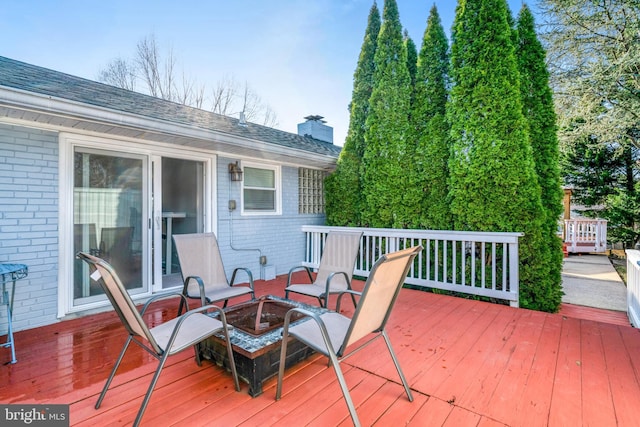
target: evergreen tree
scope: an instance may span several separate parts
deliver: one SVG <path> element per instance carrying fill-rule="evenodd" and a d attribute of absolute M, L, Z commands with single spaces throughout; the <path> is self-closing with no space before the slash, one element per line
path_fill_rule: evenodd
<path fill-rule="evenodd" d="M 637 188 L 638 163 L 640 159 L 640 149 L 633 146 L 614 143 L 605 144 L 598 141 L 594 136 L 576 140 L 565 146 L 561 154 L 562 173 L 567 184 L 573 187 L 572 199 L 574 203 L 586 206 L 581 214 L 587 217 L 600 217 L 608 219 L 607 236 L 609 240 L 623 243 L 628 248 L 633 247 L 640 237 L 640 232 L 636 226 L 637 220 L 640 216 L 640 192 Z"/>
<path fill-rule="evenodd" d="M 365 204 L 362 214 L 364 224 L 373 227 L 388 227 L 403 228 L 409 221 L 410 213 L 403 203 L 403 195 L 410 189 L 406 184 L 406 167 L 414 162 L 407 154 L 407 139 L 409 135 L 409 124 L 408 119 L 411 92 L 409 72 L 407 68 L 407 54 L 404 42 L 396 0 L 385 0 L 383 12 L 383 20 L 374 59 L 375 64 L 374 85 L 370 100 L 370 113 L 366 120 L 365 140 L 366 144 L 361 171 Z"/>
<path fill-rule="evenodd" d="M 416 80 L 417 66 L 418 54 L 416 45 L 410 37 L 406 29 L 404 32 L 404 38 L 405 48 L 407 52 L 407 67 L 410 77 L 410 83 L 412 90 L 415 86 Z"/>
<path fill-rule="evenodd" d="M 518 68 L 506 0 L 460 0 L 456 9 L 456 15 L 452 32 L 451 67 L 450 73 L 453 84 L 447 110 L 451 131 L 452 150 L 450 161 L 450 184 L 451 208 L 456 229 L 461 230 L 500 232 L 523 232 L 520 242 L 520 302 L 522 307 L 556 312 L 561 300 L 561 289 L 549 276 L 550 252 L 543 237 L 544 215 L 526 119 L 523 114 Z"/>
<path fill-rule="evenodd" d="M 445 115 L 448 92 L 448 69 L 449 65 L 448 42 L 435 4 L 431 8 L 418 59 L 417 73 L 411 117 L 412 123 L 412 130 L 415 134 L 414 138 L 417 142 L 415 160 L 420 178 L 417 184 L 422 191 L 420 215 L 416 217 L 413 226 L 421 228 L 446 230 L 452 228 L 452 221 L 449 207 L 448 190 L 449 130 Z"/>
<path fill-rule="evenodd" d="M 598 214 L 608 220 L 608 238 L 616 243 L 619 239 L 632 247 L 635 242 L 632 237 L 640 228 L 640 217 L 634 201 L 639 198 L 638 189 L 639 166 L 632 153 L 640 148 L 640 122 L 638 113 L 640 109 L 640 61 L 639 37 L 640 31 L 640 2 L 636 0 L 613 1 L 561 0 L 541 0 L 536 4 L 546 21 L 543 27 L 551 74 L 552 85 L 555 90 L 555 103 L 558 116 L 560 147 L 563 152 L 579 152 L 588 144 L 587 150 L 599 151 L 592 144 L 602 144 L 602 152 L 611 151 L 627 165 L 620 173 L 608 166 L 602 169 L 603 173 L 619 176 L 621 180 L 608 189 L 611 193 L 602 203 L 606 207 Z M 576 188 L 576 193 L 596 194 L 604 190 L 595 179 L 596 188 Z M 580 158 L 575 166 L 580 167 Z"/>
<path fill-rule="evenodd" d="M 535 25 L 531 12 L 525 4 L 518 15 L 517 30 L 517 50 L 518 68 L 520 72 L 520 91 L 522 95 L 523 112 L 529 126 L 529 135 L 538 182 L 540 184 L 542 208 L 544 213 L 543 239 L 545 240 L 550 253 L 549 262 L 549 277 L 558 287 L 562 286 L 562 242 L 558 235 L 558 221 L 563 211 L 563 193 L 560 181 L 559 154 L 555 112 L 547 68 L 545 63 L 546 53 L 536 34 Z"/>
<path fill-rule="evenodd" d="M 367 26 L 357 66 L 354 75 L 354 83 L 350 107 L 350 123 L 345 143 L 338 160 L 335 172 L 328 176 L 325 182 L 325 198 L 326 220 L 328 225 L 347 226 L 361 226 L 360 213 L 363 205 L 362 188 L 360 176 L 360 171 L 364 148 L 365 121 L 369 111 L 369 100 L 373 86 L 374 68 L 374 57 L 381 24 L 380 13 L 374 0 L 369 14 Z"/>

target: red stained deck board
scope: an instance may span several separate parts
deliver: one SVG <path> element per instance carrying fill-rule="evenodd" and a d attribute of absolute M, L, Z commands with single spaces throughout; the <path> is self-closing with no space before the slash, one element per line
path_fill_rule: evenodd
<path fill-rule="evenodd" d="M 462 317 L 456 320 L 452 318 L 452 324 L 448 324 L 451 328 L 446 330 L 449 339 L 443 342 L 435 356 L 431 361 L 428 368 L 419 379 L 413 382 L 413 386 L 420 390 L 427 390 L 427 394 L 435 396 L 443 400 L 448 401 L 456 398 L 458 393 L 443 395 L 438 392 L 443 383 L 447 381 L 452 375 L 459 362 L 467 355 L 469 348 L 477 342 L 482 334 L 493 322 L 500 312 L 500 307 L 487 303 L 481 305 L 471 305 L 471 310 L 467 311 Z M 447 393 L 449 388 L 444 388 Z"/>
<path fill-rule="evenodd" d="M 577 425 L 583 425 L 582 412 L 582 357 L 580 341 L 581 332 L 580 327 L 580 320 L 568 318 L 563 321 L 554 383 L 549 418 L 549 424 L 558 426 Z"/>
<path fill-rule="evenodd" d="M 512 309 L 505 312 L 504 316 L 497 316 L 490 326 L 482 334 L 474 345 L 470 347 L 468 352 L 454 369 L 450 377 L 437 389 L 436 394 L 440 396 L 454 396 L 459 405 L 469 408 L 475 411 L 484 410 L 505 370 L 506 365 L 512 353 L 510 348 L 516 345 L 509 340 L 513 336 L 517 320 L 516 314 L 518 310 Z M 470 373 L 466 366 L 472 366 L 476 367 Z"/>
<path fill-rule="evenodd" d="M 415 416 L 416 414 L 429 398 L 426 395 L 413 391 L 413 402 L 409 401 L 404 393 L 398 397 L 396 401 L 375 421 L 374 425 L 379 426 L 402 425 L 408 425 Z"/>
<path fill-rule="evenodd" d="M 378 390 L 370 389 L 371 392 L 361 405 L 357 406 L 358 416 L 362 425 L 371 426 L 385 413 L 386 409 L 398 403 L 399 399 L 401 399 L 410 405 L 414 402 L 409 402 L 403 386 L 399 384 L 390 381 L 386 381 Z M 345 427 L 349 427 L 353 424 L 350 418 L 339 425 Z M 405 424 L 397 420 L 392 424 L 397 425 Z M 366 384 L 360 388 L 365 389 Z"/>
<path fill-rule="evenodd" d="M 445 421 L 442 425 L 444 427 L 473 427 L 477 426 L 480 421 L 482 417 L 478 414 L 464 409 L 459 407 L 454 407 L 453 409 Z"/>
<path fill-rule="evenodd" d="M 500 418 L 508 425 L 529 426 L 536 426 L 547 425 L 548 421 L 555 374 L 563 320 L 561 316 L 544 315 L 543 328 L 536 345 L 529 375 L 521 379 L 524 390 L 512 411 L 504 407 Z"/>
<path fill-rule="evenodd" d="M 454 408 L 452 404 L 430 396 L 427 401 L 423 404 L 410 421 L 409 426 L 415 427 L 430 426 L 442 426 Z"/>
<path fill-rule="evenodd" d="M 336 426 L 344 420 L 350 419 L 349 411 L 339 386 L 336 376 L 332 373 L 334 381 L 320 389 L 316 388 L 315 391 L 316 396 L 322 396 L 322 404 L 317 406 L 313 404 L 306 404 L 298 407 L 293 411 L 278 420 L 278 424 L 287 425 L 328 426 Z M 369 375 L 365 372 L 358 369 L 352 369 L 344 374 L 346 383 L 350 391 L 354 405 L 358 408 L 364 398 L 363 394 L 370 394 L 384 385 L 385 379 Z M 291 399 L 296 397 L 290 396 Z"/>
<path fill-rule="evenodd" d="M 355 382 L 346 379 L 362 418 L 382 426 L 396 413 L 401 424 L 424 425 L 525 426 L 555 425 L 568 419 L 566 401 L 570 393 L 578 415 L 570 418 L 573 426 L 576 420 L 586 425 L 591 419 L 602 425 L 636 425 L 640 403 L 640 330 L 588 318 L 589 311 L 580 311 L 583 316 L 539 313 L 403 288 L 389 324 L 388 332 L 404 371 L 414 391 L 415 401 L 409 404 L 382 340 L 341 364 Z M 16 333 L 18 364 L 0 366 L 0 401 L 19 403 L 71 403 L 72 425 L 129 425 L 135 417 L 157 361 L 139 349 L 126 356 L 122 371 L 116 375 L 113 386 L 123 391 L 122 397 L 114 397 L 112 388 L 99 411 L 93 406 L 126 337 L 114 313 L 103 313 Z M 334 373 L 321 356 L 288 369 L 283 392 L 307 397 L 298 403 L 275 402 L 275 379 L 265 382 L 264 395 L 254 398 L 248 396 L 246 383 L 240 393 L 236 393 L 229 373 L 207 361 L 198 369 L 191 350 L 169 358 L 141 425 L 157 425 L 165 421 L 178 425 L 255 425 L 251 421 L 266 420 L 264 424 L 277 425 L 294 419 L 282 413 L 291 409 L 314 425 L 350 423 L 350 418 Z M 271 294 L 282 295 L 286 277 L 271 281 L 256 281 L 257 295 Z M 437 385 L 458 397 L 452 405 L 432 394 Z M 163 302 L 150 313 L 156 319 L 168 316 L 174 306 Z M 579 374 L 567 370 L 567 362 L 577 356 L 580 361 Z M 343 307 L 346 314 L 352 313 L 351 301 L 345 300 Z M 447 375 L 442 375 L 443 358 L 448 366 Z M 313 406 L 306 401 L 316 395 Z M 167 410 L 171 411 L 171 417 L 163 417 Z M 609 401 L 604 398 L 609 388 Z"/>
<path fill-rule="evenodd" d="M 486 413 L 498 420 L 506 421 L 513 418 L 509 416 L 514 412 L 513 407 L 517 406 L 525 392 L 527 381 L 531 374 L 534 360 L 544 326 L 546 314 L 529 310 L 523 318 L 518 320 L 518 333 L 514 333 L 509 340 L 509 344 L 514 346 L 511 356 L 497 385 L 490 399 L 484 407 Z"/>
<path fill-rule="evenodd" d="M 605 358 L 605 351 L 602 339 L 602 331 L 599 323 L 590 321 L 581 321 L 581 363 L 583 367 L 582 384 L 582 392 L 583 396 L 582 403 L 584 425 L 597 426 L 605 426 L 615 419 L 615 409 L 613 405 L 611 389 L 606 375 L 608 370 Z"/>
<path fill-rule="evenodd" d="M 626 332 L 626 328 L 618 328 L 609 324 L 601 324 L 603 345 L 607 367 L 607 377 L 609 381 L 616 414 L 617 421 L 619 426 L 636 425 L 640 422 L 639 414 L 640 402 L 640 385 L 638 381 L 637 370 L 635 370 L 633 360 L 638 358 L 638 353 L 629 353 L 627 348 L 622 331 Z M 630 345 L 637 347 L 638 340 L 634 339 Z"/>
<path fill-rule="evenodd" d="M 608 310 L 591 307 L 588 307 L 571 304 L 561 304 L 559 314 L 568 317 L 614 324 L 622 326 L 630 326 L 630 322 L 626 312 L 620 311 Z"/>

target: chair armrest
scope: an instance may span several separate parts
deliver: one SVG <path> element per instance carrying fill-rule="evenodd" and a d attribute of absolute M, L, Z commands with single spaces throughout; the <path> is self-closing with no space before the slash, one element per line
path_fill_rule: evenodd
<path fill-rule="evenodd" d="M 306 266 L 295 266 L 291 268 L 288 274 L 288 277 L 286 287 L 290 286 L 291 285 L 291 281 L 292 275 L 295 271 L 303 269 L 307 272 L 310 282 L 313 283 L 313 279 L 310 268 Z"/>
<path fill-rule="evenodd" d="M 341 299 L 344 294 L 356 295 L 357 296 L 362 296 L 362 292 L 353 290 L 354 289 L 349 289 L 347 290 L 341 291 L 338 295 L 336 303 L 336 312 L 340 312 L 340 309 Z"/>
<path fill-rule="evenodd" d="M 326 295 L 330 294 L 329 293 L 330 287 L 331 282 L 336 275 L 340 275 L 344 276 L 345 280 L 346 280 L 348 289 L 351 289 L 351 284 L 349 276 L 346 272 L 340 271 L 336 271 L 338 272 L 333 272 L 328 275 L 326 282 Z"/>
<path fill-rule="evenodd" d="M 253 277 L 251 271 L 247 268 L 241 267 L 234 269 L 232 275 L 230 286 L 233 286 L 235 283 L 236 275 L 239 270 L 245 271 L 247 275 L 248 275 L 250 288 L 251 288 L 253 292 L 254 288 L 254 286 Z"/>
<path fill-rule="evenodd" d="M 226 321 L 226 317 L 224 311 L 220 307 L 213 305 L 205 305 L 207 306 L 202 306 L 189 311 L 180 316 L 178 321 L 176 324 L 168 341 L 166 349 L 171 349 L 176 338 L 181 329 L 184 322 L 187 318 L 196 314 L 207 312 L 211 310 L 218 312 L 219 319 L 222 323 L 222 327 L 226 336 L 232 329 L 228 325 Z M 212 334 L 216 332 L 213 330 Z"/>
<path fill-rule="evenodd" d="M 204 283 L 202 279 L 198 276 L 189 276 L 185 278 L 184 283 L 182 294 L 188 297 L 193 298 L 197 298 L 197 296 L 192 296 L 188 294 L 188 287 L 190 280 L 195 280 L 197 283 L 199 288 L 201 301 L 201 306 L 206 306 L 206 298 L 205 294 Z"/>
<path fill-rule="evenodd" d="M 143 315 L 152 303 L 157 301 L 163 299 L 174 297 L 180 297 L 186 306 L 187 311 L 189 310 L 187 301 L 185 296 L 177 292 L 171 292 L 169 293 L 165 293 L 154 296 L 147 300 L 146 302 L 140 310 L 140 314 Z"/>
<path fill-rule="evenodd" d="M 335 354 L 332 343 L 331 343 L 328 332 L 324 323 L 319 314 L 310 311 L 305 309 L 296 307 L 291 309 L 286 313 L 284 323 L 283 329 L 282 333 L 283 337 L 288 334 L 288 330 L 290 322 L 291 315 L 295 312 L 300 313 L 308 317 L 310 317 L 318 324 L 319 328 L 327 349 L 331 353 Z M 321 348 L 315 348 L 315 346 L 310 346 L 315 350 L 327 356 L 326 350 Z M 309 345 L 308 342 L 304 344 Z"/>

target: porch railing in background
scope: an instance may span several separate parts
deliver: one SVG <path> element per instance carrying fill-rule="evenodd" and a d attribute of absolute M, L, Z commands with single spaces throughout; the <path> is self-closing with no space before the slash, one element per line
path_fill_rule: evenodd
<path fill-rule="evenodd" d="M 564 240 L 568 252 L 574 253 L 605 252 L 607 243 L 607 220 L 599 219 L 590 219 L 582 218 L 580 219 L 570 219 L 564 220 Z"/>
<path fill-rule="evenodd" d="M 626 250 L 627 266 L 626 275 L 627 273 L 627 314 L 632 325 L 637 328 L 640 327 L 640 265 L 638 264 L 640 261 L 640 251 L 636 250 Z"/>
<path fill-rule="evenodd" d="M 501 233 L 364 228 L 347 227 L 303 226 L 302 231 L 306 233 L 306 242 L 305 265 L 314 268 L 318 268 L 326 235 L 330 230 L 355 230 L 363 232 L 355 271 L 355 275 L 366 277 L 376 260 L 384 254 L 415 245 L 423 245 L 423 250 L 415 259 L 405 283 L 412 285 L 510 301 L 510 306 L 519 307 L 519 269 L 518 240 L 522 233 Z"/>

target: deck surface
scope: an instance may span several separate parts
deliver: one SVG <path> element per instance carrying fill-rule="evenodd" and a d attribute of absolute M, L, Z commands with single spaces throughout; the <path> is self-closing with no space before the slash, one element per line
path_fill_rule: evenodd
<path fill-rule="evenodd" d="M 564 306 L 559 314 L 550 314 L 412 290 L 403 288 L 387 329 L 414 396 L 414 402 L 408 402 L 382 340 L 344 361 L 342 367 L 363 425 L 396 426 L 629 426 L 640 426 L 640 332 L 609 313 Z M 0 366 L 0 403 L 70 403 L 71 426 L 131 425 L 158 362 L 137 347 L 130 349 L 100 409 L 94 408 L 97 397 L 127 335 L 112 311 L 16 333 L 17 364 Z M 235 392 L 230 374 L 206 360 L 200 368 L 195 364 L 192 349 L 168 359 L 141 425 L 156 426 L 185 426 L 352 425 L 332 368 L 319 356 L 314 356 L 286 371 L 282 399 L 275 402 L 275 378 L 266 381 L 263 395 L 251 398 L 243 382 L 241 392 Z M 282 276 L 268 282 L 256 281 L 256 295 L 273 294 L 283 296 L 284 280 Z M 148 315 L 155 323 L 174 313 L 174 304 L 162 302 Z M 0 357 L 9 361 L 9 350 L 0 350 Z M 296 294 L 296 300 L 314 302 Z M 344 305 L 347 312 L 352 310 L 348 301 Z"/>

